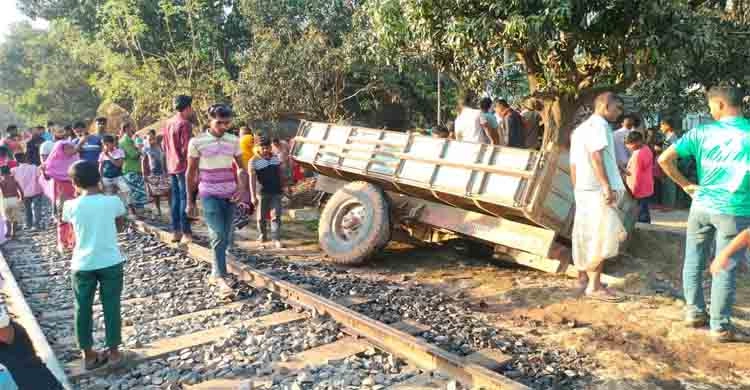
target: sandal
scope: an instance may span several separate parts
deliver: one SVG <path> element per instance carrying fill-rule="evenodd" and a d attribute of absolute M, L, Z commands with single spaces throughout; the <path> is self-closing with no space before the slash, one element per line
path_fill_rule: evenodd
<path fill-rule="evenodd" d="M 102 353 L 96 352 L 96 356 L 94 360 L 90 362 L 86 362 L 85 357 L 83 360 L 83 367 L 84 371 L 91 371 L 101 367 L 108 363 L 108 356 Z"/>
<path fill-rule="evenodd" d="M 609 303 L 619 303 L 625 301 L 625 297 L 617 294 L 607 288 L 603 288 L 592 293 L 585 293 L 585 297 L 592 300 Z"/>

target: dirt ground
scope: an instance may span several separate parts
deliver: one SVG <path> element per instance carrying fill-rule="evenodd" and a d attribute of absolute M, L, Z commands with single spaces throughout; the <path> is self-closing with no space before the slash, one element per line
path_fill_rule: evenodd
<path fill-rule="evenodd" d="M 498 260 L 474 257 L 468 253 L 461 240 L 438 246 L 420 246 L 392 242 L 385 251 L 366 266 L 356 268 L 355 272 L 367 277 L 402 281 L 406 279 L 437 286 L 470 302 L 481 316 L 497 325 L 532 337 L 535 341 L 560 348 L 573 348 L 594 357 L 600 366 L 594 376 L 604 379 L 595 389 L 750 389 L 750 343 L 714 344 L 707 339 L 707 330 L 687 329 L 681 323 L 683 306 L 680 279 L 682 257 L 681 226 L 674 226 L 639 229 L 627 254 L 610 264 L 605 272 L 623 277 L 627 281 L 617 288 L 629 298 L 621 304 L 598 303 L 576 296 L 574 279 L 520 267 Z M 299 222 L 285 221 L 283 238 L 287 249 L 273 251 L 292 262 L 324 261 L 317 244 L 317 222 Z M 735 323 L 741 331 L 750 334 L 750 280 L 746 274 L 739 277 L 735 315 Z M 237 244 L 247 249 L 257 249 L 254 239 L 257 235 L 252 226 L 239 232 Z"/>

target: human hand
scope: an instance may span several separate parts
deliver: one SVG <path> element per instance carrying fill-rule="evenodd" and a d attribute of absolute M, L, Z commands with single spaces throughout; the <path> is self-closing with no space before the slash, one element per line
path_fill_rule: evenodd
<path fill-rule="evenodd" d="M 715 276 L 728 268 L 730 261 L 729 257 L 718 256 L 711 262 L 710 270 L 711 274 Z M 744 261 L 741 263 L 745 263 Z"/>
<path fill-rule="evenodd" d="M 196 218 L 197 216 L 197 209 L 196 205 L 194 201 L 188 203 L 185 210 L 185 211 L 188 217 L 192 218 Z"/>
<path fill-rule="evenodd" d="M 245 196 L 244 192 L 237 190 L 239 191 L 235 191 L 235 192 L 230 199 L 230 202 L 238 204 L 243 202 L 241 201 L 245 198 L 244 194 Z"/>
<path fill-rule="evenodd" d="M 617 195 L 615 191 L 608 187 L 602 190 L 604 199 L 606 205 L 614 205 L 617 201 Z"/>
<path fill-rule="evenodd" d="M 700 188 L 699 186 L 694 184 L 691 184 L 684 187 L 683 186 L 683 191 L 685 191 L 691 198 L 695 196 L 694 195 L 698 190 Z"/>

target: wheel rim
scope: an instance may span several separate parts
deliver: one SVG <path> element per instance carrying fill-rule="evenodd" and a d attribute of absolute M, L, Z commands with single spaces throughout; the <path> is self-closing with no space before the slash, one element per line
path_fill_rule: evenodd
<path fill-rule="evenodd" d="M 333 231 L 338 239 L 349 242 L 355 241 L 361 231 L 366 218 L 365 207 L 355 199 L 344 204 L 337 210 L 333 220 Z"/>

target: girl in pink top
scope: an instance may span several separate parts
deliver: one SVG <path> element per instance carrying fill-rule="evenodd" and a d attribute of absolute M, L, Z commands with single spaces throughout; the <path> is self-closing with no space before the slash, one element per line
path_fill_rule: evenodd
<path fill-rule="evenodd" d="M 72 250 L 75 245 L 75 238 L 72 226 L 61 219 L 64 202 L 76 198 L 75 190 L 71 180 L 68 174 L 69 167 L 79 159 L 77 150 L 72 142 L 66 141 L 57 141 L 54 145 L 53 150 L 47 158 L 40 168 L 43 176 L 43 189 L 48 198 L 52 201 L 54 213 L 56 217 L 57 225 L 57 236 L 58 240 L 57 247 L 58 253 L 64 254 L 65 250 Z M 60 136 L 62 129 L 56 129 L 55 133 Z"/>
<path fill-rule="evenodd" d="M 26 225 L 28 229 L 42 228 L 42 189 L 39 183 L 40 170 L 36 165 L 30 164 L 25 153 L 16 154 L 16 159 L 20 165 L 10 171 L 19 185 L 23 194 L 23 199 L 26 221 Z"/>
<path fill-rule="evenodd" d="M 644 139 L 642 134 L 636 131 L 632 131 L 626 136 L 625 145 L 632 153 L 627 165 L 627 176 L 626 181 L 629 189 L 634 198 L 638 200 L 639 206 L 639 211 L 638 222 L 647 223 L 651 222 L 649 207 L 649 200 L 654 192 L 654 157 L 650 148 L 644 144 Z"/>

